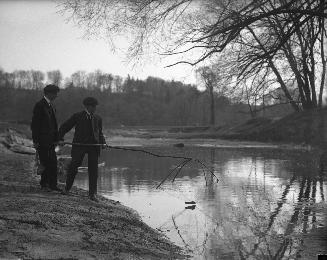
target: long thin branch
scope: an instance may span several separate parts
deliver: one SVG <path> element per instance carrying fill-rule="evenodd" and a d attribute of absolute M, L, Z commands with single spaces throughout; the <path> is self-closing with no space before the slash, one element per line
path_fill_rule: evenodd
<path fill-rule="evenodd" d="M 184 166 L 189 162 L 191 161 L 189 160 L 185 160 L 181 165 L 179 169 L 177 171 L 172 181 L 173 182 L 174 182 L 177 176 Z"/>
<path fill-rule="evenodd" d="M 169 155 L 161 155 L 157 154 L 141 149 L 130 148 L 117 146 L 112 146 L 105 144 L 87 144 L 81 143 L 63 142 L 63 144 L 79 146 L 96 147 L 101 147 L 114 149 L 121 150 L 138 152 L 142 152 L 156 157 L 165 158 L 184 159 L 184 161 L 182 162 L 171 171 L 160 183 L 157 187 L 158 189 L 164 181 L 178 168 L 179 168 L 173 180 L 174 181 L 178 174 L 186 164 L 192 161 L 199 163 L 202 167 L 207 169 L 217 180 L 217 182 L 219 181 L 218 177 L 201 161 L 198 159 L 190 157 L 177 156 Z"/>
<path fill-rule="evenodd" d="M 213 36 L 231 31 L 236 29 L 237 28 L 245 28 L 250 25 L 257 21 L 258 21 L 264 18 L 267 18 L 274 15 L 285 14 L 294 14 L 305 15 L 323 17 L 327 17 L 327 13 L 322 12 L 319 10 L 310 10 L 290 9 L 286 9 L 284 10 L 280 8 L 276 8 L 276 9 L 261 14 L 253 17 L 251 17 L 244 19 L 237 23 L 233 23 L 233 24 L 224 28 L 217 30 L 210 34 L 198 39 L 197 41 L 201 41 L 209 37 L 213 37 Z"/>
<path fill-rule="evenodd" d="M 182 167 L 185 166 L 182 164 L 186 161 L 184 161 L 182 162 L 176 166 L 173 170 L 171 170 L 167 176 L 166 176 L 156 187 L 157 190 L 168 178 L 174 171 L 180 167 Z M 180 172 L 181 168 L 179 170 Z M 177 174 L 176 175 L 177 177 Z"/>
<path fill-rule="evenodd" d="M 157 157 L 169 158 L 182 159 L 189 160 L 193 160 L 193 158 L 189 157 L 176 156 L 168 155 L 161 155 L 157 154 L 141 149 L 130 148 L 117 146 L 113 146 L 100 144 L 88 144 L 80 143 L 64 142 L 64 144 L 70 145 L 83 146 L 102 147 L 114 149 L 129 151 L 141 152 Z"/>

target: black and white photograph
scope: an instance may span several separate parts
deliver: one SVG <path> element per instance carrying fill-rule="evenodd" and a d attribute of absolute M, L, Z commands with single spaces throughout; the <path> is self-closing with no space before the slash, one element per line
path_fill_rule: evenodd
<path fill-rule="evenodd" d="M 323 0 L 0 0 L 0 260 L 77 260 L 81 259 L 122 260 L 166 260 L 170 259 L 211 260 L 327 260 L 327 1 Z"/>

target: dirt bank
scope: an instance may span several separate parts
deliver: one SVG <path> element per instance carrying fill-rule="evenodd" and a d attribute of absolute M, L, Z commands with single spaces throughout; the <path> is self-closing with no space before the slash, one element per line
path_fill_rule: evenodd
<path fill-rule="evenodd" d="M 135 259 L 177 259 L 182 258 L 181 249 L 174 245 L 161 234 L 142 222 L 136 212 L 120 204 L 119 202 L 101 198 L 99 203 L 88 200 L 86 192 L 78 189 L 73 189 L 71 196 L 65 196 L 55 192 L 42 192 L 39 187 L 37 177 L 33 172 L 32 168 L 34 156 L 13 153 L 0 144 L 0 259 Z"/>
<path fill-rule="evenodd" d="M 178 135 L 183 138 L 219 138 L 235 140 L 268 142 L 294 144 L 308 144 L 320 147 L 326 149 L 327 145 L 327 106 L 326 108 L 309 111 L 297 112 L 281 118 L 257 118 L 251 119 L 244 123 L 236 125 L 228 125 L 212 127 L 171 127 L 168 133 Z"/>

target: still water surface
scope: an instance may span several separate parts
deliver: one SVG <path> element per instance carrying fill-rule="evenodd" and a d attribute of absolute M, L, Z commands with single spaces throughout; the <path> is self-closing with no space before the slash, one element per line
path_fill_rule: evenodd
<path fill-rule="evenodd" d="M 272 149 L 225 149 L 193 146 L 181 149 L 163 146 L 142 148 L 153 153 L 176 155 L 197 158 L 204 162 L 218 178 L 219 182 L 199 164 L 194 162 L 187 163 L 172 183 L 173 175 L 156 190 L 156 186 L 183 160 L 167 158 L 158 158 L 139 152 L 112 150 L 104 152 L 100 159 L 105 162 L 106 167 L 100 168 L 98 186 L 98 192 L 138 211 L 144 221 L 164 234 L 171 240 L 182 247 L 195 259 L 294 259 L 300 257 L 303 244 L 303 235 L 325 226 L 327 216 L 317 209 L 324 204 L 327 194 L 326 173 L 320 172 L 317 160 L 308 152 L 300 152 Z M 87 189 L 88 185 L 87 173 L 79 173 L 76 178 L 75 185 Z M 194 208 L 184 203 L 190 201 L 196 202 Z"/>

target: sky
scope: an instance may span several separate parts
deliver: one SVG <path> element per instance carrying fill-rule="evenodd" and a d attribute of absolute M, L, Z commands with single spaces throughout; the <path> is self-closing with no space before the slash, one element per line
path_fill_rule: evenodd
<path fill-rule="evenodd" d="M 92 72 L 98 69 L 104 72 L 126 77 L 128 74 L 135 78 L 144 79 L 150 76 L 162 78 L 166 80 L 174 80 L 192 84 L 196 83 L 194 71 L 190 65 L 179 65 L 169 68 L 164 68 L 172 61 L 156 61 L 152 63 L 148 60 L 136 67 L 127 63 L 125 54 L 120 52 L 113 52 L 109 45 L 105 40 L 95 39 L 87 39 L 84 37 L 84 29 L 78 27 L 59 13 L 58 3 L 50 0 L 27 0 L 23 1 L 13 0 L 0 0 L 0 68 L 7 72 L 11 72 L 15 70 L 40 70 L 44 72 L 58 69 L 63 73 L 64 77 L 68 77 L 78 70 L 83 70 L 87 72 Z M 122 45 L 126 45 L 126 42 L 121 42 Z"/>

